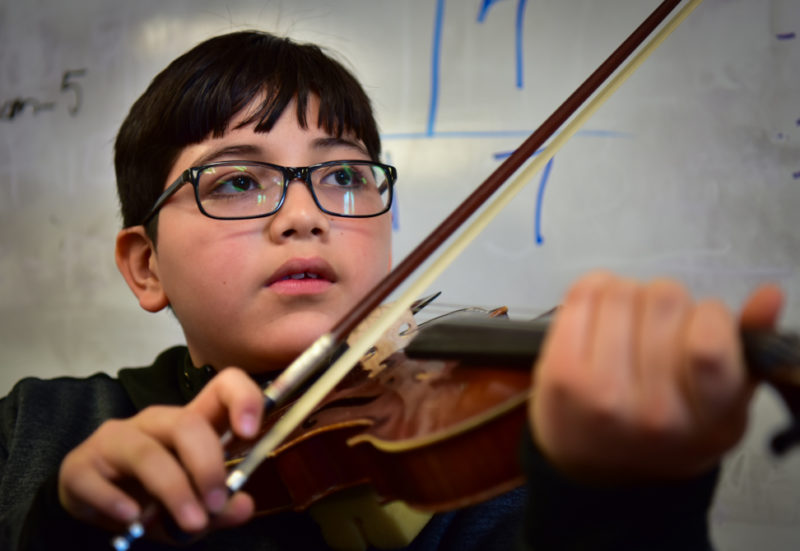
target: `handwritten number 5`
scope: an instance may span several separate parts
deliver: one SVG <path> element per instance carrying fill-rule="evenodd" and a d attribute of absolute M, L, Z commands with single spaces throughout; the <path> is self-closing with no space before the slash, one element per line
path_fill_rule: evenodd
<path fill-rule="evenodd" d="M 61 87 L 61 92 L 69 91 L 71 90 L 75 95 L 75 103 L 69 107 L 69 113 L 74 117 L 80 109 L 82 101 L 82 90 L 79 84 L 70 79 L 85 76 L 86 72 L 85 68 L 83 69 L 65 71 L 62 76 Z"/>

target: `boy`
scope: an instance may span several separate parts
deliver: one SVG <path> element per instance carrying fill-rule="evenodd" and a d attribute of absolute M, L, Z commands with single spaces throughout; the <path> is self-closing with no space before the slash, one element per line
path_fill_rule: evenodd
<path fill-rule="evenodd" d="M 161 72 L 133 107 L 118 133 L 115 159 L 124 228 L 117 237 L 116 260 L 122 274 L 144 310 L 157 311 L 170 306 L 183 327 L 187 345 L 164 351 L 149 368 L 121 370 L 117 379 L 98 374 L 85 380 L 23 381 L 0 404 L 2 475 L 0 503 L 3 549 L 104 548 L 113 534 L 141 516 L 144 503 L 157 500 L 185 533 L 211 532 L 190 548 L 231 549 L 325 549 L 319 531 L 305 514 L 288 513 L 252 519 L 253 500 L 243 492 L 227 498 L 220 433 L 229 427 L 240 437 L 252 436 L 260 423 L 261 395 L 257 382 L 272 378 L 321 333 L 327 330 L 389 270 L 392 168 L 379 164 L 380 142 L 368 98 L 350 73 L 316 49 L 263 33 L 247 32 L 221 36 L 200 44 Z M 526 514 L 522 489 L 470 509 L 432 517 L 408 549 L 507 549 L 515 545 L 544 549 L 708 549 L 705 518 L 719 456 L 740 437 L 752 388 L 743 370 L 733 317 L 716 302 L 693 303 L 681 286 L 663 280 L 644 285 L 596 272 L 580 280 L 566 296 L 535 372 L 536 382 L 530 405 L 531 432 L 525 439 L 530 500 Z M 753 295 L 741 318 L 748 326 L 767 327 L 775 321 L 782 297 L 768 286 Z M 157 549 L 170 544 L 146 540 L 134 544 L 141 549 Z"/>

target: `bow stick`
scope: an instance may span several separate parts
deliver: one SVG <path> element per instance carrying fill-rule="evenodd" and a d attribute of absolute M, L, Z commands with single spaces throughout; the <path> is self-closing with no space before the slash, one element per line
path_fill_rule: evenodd
<path fill-rule="evenodd" d="M 398 318 L 512 199 L 666 38 L 674 31 L 702 0 L 690 0 L 631 60 L 564 128 L 530 164 L 513 180 L 415 281 L 371 325 L 356 342 L 348 343 L 348 348 L 292 406 L 229 475 L 226 484 L 231 492 L 239 490 L 261 462 L 269 456 L 308 415 Z M 314 373 L 333 351 L 367 314 L 371 312 L 470 216 L 567 120 L 664 20 L 681 0 L 665 0 L 556 111 L 471 195 L 424 241 L 330 332 L 321 337 L 276 379 L 264 392 L 267 407 L 271 408 L 280 403 Z"/>
<path fill-rule="evenodd" d="M 591 100 L 581 112 L 574 114 L 664 21 L 682 0 L 664 0 L 598 68 L 469 196 L 328 333 L 322 335 L 272 382 L 264 390 L 264 410 L 269 411 L 283 403 L 310 378 L 321 370 L 334 352 L 344 346 L 346 337 L 402 283 L 471 216 L 549 139 L 574 115 L 572 119 L 548 145 L 505 189 L 392 304 L 388 305 L 355 342 L 347 343 L 348 348 L 286 412 L 270 431 L 261 438 L 250 452 L 227 476 L 226 485 L 231 494 L 240 489 L 255 470 L 288 436 L 338 383 L 360 359 L 363 355 L 395 322 L 421 294 L 579 129 L 594 113 L 703 0 L 690 0 Z M 126 533 L 112 538 L 112 546 L 119 551 L 127 550 L 132 542 L 144 535 L 144 526 L 155 514 L 156 508 L 149 507 L 142 518 L 128 526 Z"/>

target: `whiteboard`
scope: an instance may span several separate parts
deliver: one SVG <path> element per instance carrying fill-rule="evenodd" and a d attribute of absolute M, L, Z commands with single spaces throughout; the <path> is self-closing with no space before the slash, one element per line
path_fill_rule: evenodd
<path fill-rule="evenodd" d="M 23 376 L 81 375 L 150 363 L 159 351 L 182 340 L 180 329 L 169 313 L 148 314 L 140 310 L 113 263 L 114 236 L 120 227 L 112 166 L 112 140 L 127 110 L 157 72 L 172 59 L 208 36 L 255 27 L 330 47 L 355 72 L 374 101 L 383 138 L 385 160 L 399 168 L 393 255 L 401 259 L 564 99 L 657 4 L 657 0 L 337 0 L 140 0 L 131 3 L 118 0 L 0 0 L 0 394 Z M 789 292 L 784 327 L 800 329 L 800 291 L 796 261 L 800 254 L 800 75 L 800 3 L 795 0 L 706 0 L 489 228 L 437 282 L 442 309 L 457 304 L 508 305 L 515 316 L 526 317 L 554 306 L 571 281 L 590 268 L 605 267 L 640 279 L 664 275 L 682 279 L 697 296 L 717 296 L 736 309 L 753 286 L 766 280 L 780 283 Z M 780 461 L 766 454 L 765 439 L 785 416 L 776 400 L 766 391 L 759 394 L 747 439 L 729 458 L 712 515 L 715 539 L 722 550 L 797 549 L 800 542 L 800 453 Z"/>

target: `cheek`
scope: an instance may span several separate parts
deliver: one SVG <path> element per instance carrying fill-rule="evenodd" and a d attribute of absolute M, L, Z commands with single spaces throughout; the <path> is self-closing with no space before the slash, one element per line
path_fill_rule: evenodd
<path fill-rule="evenodd" d="M 162 243 L 162 283 L 171 301 L 189 300 L 196 303 L 199 297 L 212 302 L 223 297 L 222 292 L 235 284 L 236 274 L 246 273 L 241 263 L 248 257 L 238 248 L 226 244 L 221 239 L 206 239 L 201 232 L 194 232 L 190 238 Z"/>
<path fill-rule="evenodd" d="M 382 225 L 378 225 L 374 230 L 366 234 L 361 234 L 361 243 L 355 249 L 360 253 L 358 261 L 364 272 L 373 285 L 381 279 L 390 271 L 391 265 L 391 229 Z"/>

